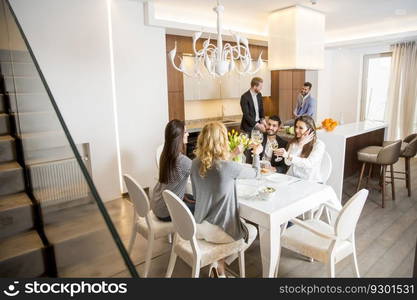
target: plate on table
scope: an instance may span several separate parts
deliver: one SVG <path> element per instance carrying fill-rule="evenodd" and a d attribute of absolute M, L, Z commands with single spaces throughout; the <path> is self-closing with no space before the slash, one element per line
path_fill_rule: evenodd
<path fill-rule="evenodd" d="M 289 183 L 299 179 L 297 179 L 297 178 L 283 174 L 278 173 L 274 173 L 266 177 L 265 178 L 265 179 L 271 182 L 278 183 L 278 184 L 285 183 Z"/>
<path fill-rule="evenodd" d="M 237 187 L 237 197 L 239 198 L 243 198 L 247 200 L 248 200 L 252 199 L 256 197 L 258 193 L 258 187 L 256 186 L 251 185 L 247 184 L 238 184 Z"/>

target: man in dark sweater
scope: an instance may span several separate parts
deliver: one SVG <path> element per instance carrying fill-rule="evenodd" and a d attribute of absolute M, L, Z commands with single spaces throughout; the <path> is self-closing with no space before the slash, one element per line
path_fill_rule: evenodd
<path fill-rule="evenodd" d="M 251 130 L 255 128 L 265 132 L 265 127 L 266 127 L 262 96 L 261 91 L 263 86 L 263 82 L 262 78 L 254 77 L 251 82 L 251 88 L 241 96 L 240 105 L 243 113 L 241 124 L 241 130 L 249 134 L 251 133 Z"/>
<path fill-rule="evenodd" d="M 281 120 L 278 116 L 274 115 L 268 119 L 266 128 L 266 132 L 264 133 L 264 137 L 262 145 L 263 147 L 263 151 L 260 155 L 260 159 L 269 161 L 274 172 L 282 173 L 286 173 L 289 167 L 285 164 L 284 159 L 275 155 L 271 146 L 271 141 L 276 140 L 278 144 L 278 148 L 287 148 L 288 142 L 281 138 L 277 134 L 282 124 Z M 251 163 L 251 158 L 249 158 L 249 163 Z"/>

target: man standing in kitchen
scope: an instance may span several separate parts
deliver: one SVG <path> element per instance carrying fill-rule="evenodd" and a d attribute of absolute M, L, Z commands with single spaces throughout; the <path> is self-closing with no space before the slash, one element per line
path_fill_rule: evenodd
<path fill-rule="evenodd" d="M 312 97 L 310 91 L 311 93 L 312 84 L 309 82 L 305 82 L 303 86 L 300 91 L 300 93 L 297 98 L 297 105 L 295 109 L 294 110 L 294 114 L 295 118 L 296 118 L 300 116 L 305 115 L 311 116 L 314 120 L 315 119 L 316 109 L 316 99 Z"/>
<path fill-rule="evenodd" d="M 251 81 L 251 88 L 241 96 L 240 104 L 243 114 L 241 124 L 241 130 L 246 133 L 250 134 L 252 130 L 256 128 L 263 132 L 266 130 L 266 125 L 261 91 L 263 86 L 263 82 L 262 78 L 258 77 L 254 77 Z"/>

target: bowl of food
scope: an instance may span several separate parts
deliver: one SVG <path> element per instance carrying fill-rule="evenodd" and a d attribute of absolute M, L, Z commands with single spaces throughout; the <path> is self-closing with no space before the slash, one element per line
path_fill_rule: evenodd
<path fill-rule="evenodd" d="M 275 195 L 276 189 L 272 187 L 263 187 L 259 189 L 258 194 L 260 198 L 260 199 L 264 200 L 268 200 L 272 198 Z"/>

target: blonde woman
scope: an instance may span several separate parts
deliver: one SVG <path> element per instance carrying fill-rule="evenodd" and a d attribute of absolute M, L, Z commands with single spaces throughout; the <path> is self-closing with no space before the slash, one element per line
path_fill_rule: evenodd
<path fill-rule="evenodd" d="M 259 145 L 253 149 L 254 157 L 252 168 L 230 160 L 232 155 L 229 151 L 227 132 L 226 127 L 221 122 L 212 122 L 205 125 L 198 138 L 197 147 L 195 151 L 196 157 L 192 162 L 191 173 L 191 177 L 194 196 L 196 200 L 196 205 L 194 214 L 197 225 L 197 238 L 202 239 L 214 243 L 229 243 L 243 238 L 248 248 L 256 237 L 257 231 L 253 225 L 247 224 L 240 219 L 236 194 L 235 180 L 238 178 L 256 178 L 259 171 L 259 155 L 262 151 L 262 146 Z M 210 267 L 210 274 L 219 277 L 225 277 L 224 268 L 224 259 Z M 231 263 L 237 256 L 227 258 L 226 262 Z"/>
<path fill-rule="evenodd" d="M 290 167 L 287 173 L 289 175 L 316 182 L 322 182 L 322 180 L 320 172 L 322 159 L 325 151 L 325 144 L 316 137 L 316 127 L 313 119 L 310 116 L 304 115 L 297 118 L 294 123 L 295 131 L 295 138 L 289 142 L 288 152 L 283 148 L 278 149 L 275 153 L 277 156 L 281 156 L 285 158 L 285 163 Z"/>

